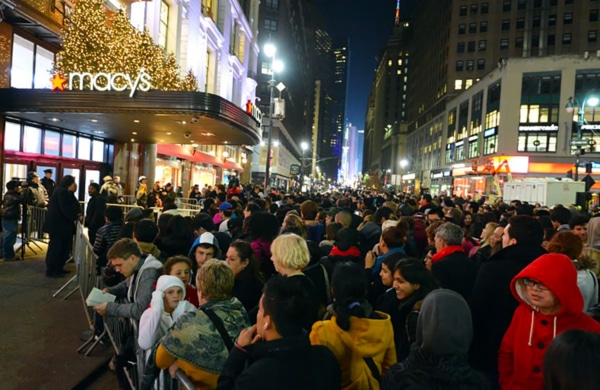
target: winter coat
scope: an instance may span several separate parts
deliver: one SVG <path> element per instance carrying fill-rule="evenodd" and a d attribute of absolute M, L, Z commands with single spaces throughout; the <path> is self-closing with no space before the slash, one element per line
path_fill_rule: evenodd
<path fill-rule="evenodd" d="M 598 280 L 595 274 L 591 270 L 587 269 L 582 269 L 577 271 L 577 282 L 579 289 L 582 294 L 584 301 L 584 306 L 583 311 L 587 311 L 598 303 Z"/>
<path fill-rule="evenodd" d="M 228 356 L 229 352 L 224 340 L 212 321 L 203 310 L 211 310 L 220 319 L 230 339 L 234 342 L 238 337 L 242 329 L 246 328 L 250 325 L 247 313 L 240 301 L 235 298 L 207 302 L 197 310 L 181 316 L 170 331 L 162 339 L 156 354 L 156 366 L 166 370 L 173 362 L 177 361 L 179 366 L 198 388 L 215 388 L 220 373 Z"/>
<path fill-rule="evenodd" d="M 467 354 L 472 336 L 471 318 L 467 302 L 457 293 L 451 290 L 437 289 L 428 294 L 423 303 L 417 322 L 416 341 L 411 348 L 407 359 L 391 367 L 382 381 L 382 389 L 432 390 L 445 389 L 476 390 L 489 389 L 490 385 L 482 375 L 470 367 L 467 360 Z"/>
<path fill-rule="evenodd" d="M 433 262 L 431 269 L 432 273 L 439 283 L 442 288 L 449 289 L 457 292 L 462 295 L 465 300 L 469 301 L 471 295 L 477 272 L 477 267 L 473 261 L 467 257 L 465 253 L 461 251 L 457 251 L 446 256 L 438 260 Z"/>
<path fill-rule="evenodd" d="M 105 224 L 104 214 L 106 209 L 106 200 L 97 193 L 90 198 L 86 209 L 84 225 L 88 227 L 89 231 L 96 231 L 100 228 Z M 91 244 L 94 244 L 95 237 L 90 237 Z"/>
<path fill-rule="evenodd" d="M 540 246 L 516 244 L 502 249 L 485 262 L 480 265 L 475 282 L 470 303 L 474 330 L 474 337 L 470 353 L 471 363 L 474 368 L 487 372 L 493 373 L 497 372 L 498 350 L 503 337 L 510 324 L 514 312 L 518 305 L 518 301 L 513 296 L 510 291 L 510 282 L 520 271 L 538 257 L 547 252 Z"/>
<path fill-rule="evenodd" d="M 77 199 L 72 192 L 69 191 L 67 187 L 59 186 L 54 190 L 49 202 L 46 217 L 43 228 L 44 231 L 50 234 L 50 238 L 57 237 L 55 238 L 71 239 L 75 232 L 75 222 L 80 212 L 80 207 Z"/>
<path fill-rule="evenodd" d="M 382 377 L 392 364 L 396 363 L 396 353 L 393 338 L 393 330 L 389 314 L 378 312 L 380 319 L 350 317 L 350 328 L 347 332 L 337 325 L 335 315 L 331 320 L 321 321 L 314 324 L 310 336 L 312 345 L 324 345 L 332 351 L 338 361 L 341 371 L 341 388 L 362 390 L 373 389 L 379 389 L 379 384 L 372 373 L 364 358 L 371 357 Z"/>
<path fill-rule="evenodd" d="M 219 377 L 217 389 L 222 390 L 236 389 L 243 390 L 277 390 L 281 389 L 292 390 L 340 390 L 340 369 L 334 356 L 328 348 L 321 346 L 311 346 L 307 337 L 303 335 L 286 337 L 271 341 L 254 343 L 241 349 L 236 347 L 232 349 Z"/>
<path fill-rule="evenodd" d="M 134 273 L 126 279 L 115 286 L 108 288 L 109 293 L 116 295 L 119 298 L 125 298 L 127 303 L 108 302 L 106 309 L 106 316 L 123 317 L 138 321 L 143 313 L 150 303 L 155 284 L 160 274 L 162 263 L 151 255 L 148 256 L 140 258 Z"/>
<path fill-rule="evenodd" d="M 21 194 L 16 191 L 12 190 L 8 190 L 4 195 L 2 206 L 2 219 L 9 220 L 16 220 L 20 219 L 21 213 L 21 205 L 22 199 Z"/>
<path fill-rule="evenodd" d="M 29 182 L 29 186 L 25 192 L 25 200 L 26 204 L 31 205 L 29 206 L 44 208 L 48 203 L 49 199 L 48 194 L 45 187 L 34 182 Z"/>
<path fill-rule="evenodd" d="M 501 343 L 498 360 L 498 364 L 500 384 L 503 389 L 543 389 L 543 379 L 542 368 L 544 356 L 548 346 L 557 335 L 571 329 L 580 329 L 600 333 L 600 324 L 582 311 L 583 305 L 583 299 L 577 285 L 577 272 L 570 259 L 566 255 L 552 253 L 541 256 L 525 268 L 513 278 L 510 285 L 512 294 L 520 303 L 513 316 L 512 321 Z M 550 314 L 543 314 L 530 300 L 528 293 L 529 289 L 522 282 L 522 278 L 528 278 L 541 283 L 553 293 L 561 306 L 557 313 Z"/>
<path fill-rule="evenodd" d="M 257 306 L 261 296 L 264 283 L 255 277 L 252 267 L 248 266 L 238 274 L 235 279 L 232 295 L 238 299 L 243 305 L 247 312 L 251 312 Z"/>

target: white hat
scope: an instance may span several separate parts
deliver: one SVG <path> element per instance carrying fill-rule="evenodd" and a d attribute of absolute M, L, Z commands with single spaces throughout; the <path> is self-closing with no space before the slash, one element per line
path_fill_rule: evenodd
<path fill-rule="evenodd" d="M 184 283 L 178 277 L 169 275 L 163 275 L 158 278 L 156 287 L 156 291 L 160 291 L 163 292 L 172 287 L 179 287 L 183 290 L 183 295 L 182 299 L 185 299 L 185 293 L 186 291 Z"/>
<path fill-rule="evenodd" d="M 142 176 L 139 177 L 138 182 L 142 182 L 140 181 L 145 180 L 147 179 L 147 177 L 142 175 Z"/>

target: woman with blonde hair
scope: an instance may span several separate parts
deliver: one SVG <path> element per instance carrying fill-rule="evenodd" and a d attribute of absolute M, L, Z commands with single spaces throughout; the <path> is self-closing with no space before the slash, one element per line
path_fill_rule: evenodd
<path fill-rule="evenodd" d="M 309 263 L 310 259 L 310 253 L 305 239 L 295 234 L 284 234 L 277 237 L 271 245 L 271 259 L 278 274 L 290 278 L 292 278 L 312 295 L 314 304 L 314 309 L 306 313 L 303 327 L 308 331 L 317 318 L 318 304 L 319 300 L 316 287 L 311 279 L 306 276 L 302 271 Z"/>
<path fill-rule="evenodd" d="M 491 239 L 498 224 L 494 222 L 488 222 L 485 226 L 484 230 L 481 234 L 479 245 L 475 247 L 473 247 L 469 254 L 469 257 L 479 264 L 487 260 L 491 255 L 492 246 L 491 243 Z"/>

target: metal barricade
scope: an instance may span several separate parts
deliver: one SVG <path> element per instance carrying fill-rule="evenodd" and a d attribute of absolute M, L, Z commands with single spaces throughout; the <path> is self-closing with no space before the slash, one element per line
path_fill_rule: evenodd
<path fill-rule="evenodd" d="M 47 208 L 39 207 L 35 207 L 29 206 L 27 212 L 28 219 L 27 228 L 27 237 L 29 240 L 40 241 L 47 243 L 49 242 L 49 236 L 43 232 L 43 225 L 44 225 L 47 213 Z"/>

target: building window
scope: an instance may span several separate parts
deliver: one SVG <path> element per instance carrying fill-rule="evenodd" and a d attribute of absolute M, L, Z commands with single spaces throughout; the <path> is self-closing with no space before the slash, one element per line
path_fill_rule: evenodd
<path fill-rule="evenodd" d="M 573 14 L 571 13 L 565 13 L 563 18 L 563 22 L 565 25 L 574 23 L 573 22 Z"/>
<path fill-rule="evenodd" d="M 539 36 L 534 36 L 532 37 L 531 46 L 534 48 L 538 48 L 539 46 Z"/>
<path fill-rule="evenodd" d="M 594 10 L 590 10 L 589 15 L 589 21 L 592 22 L 597 22 L 599 19 L 599 10 L 597 9 L 592 9 Z"/>
<path fill-rule="evenodd" d="M 519 152 L 541 152 L 545 153 L 550 152 L 556 152 L 557 142 L 557 132 L 519 132 L 517 150 Z"/>
<path fill-rule="evenodd" d="M 279 0 L 266 0 L 265 2 L 265 6 L 273 10 L 278 10 L 279 6 Z"/>
<path fill-rule="evenodd" d="M 474 69 L 474 60 L 467 60 L 466 65 L 466 70 L 469 71 L 473 71 Z"/>
<path fill-rule="evenodd" d="M 466 89 L 470 88 L 473 84 L 473 79 L 466 79 L 465 82 L 465 89 Z"/>
<path fill-rule="evenodd" d="M 477 23 L 470 23 L 469 26 L 469 32 L 470 34 L 474 34 L 477 33 Z"/>
<path fill-rule="evenodd" d="M 460 53 L 464 53 L 465 49 L 465 43 L 463 42 L 458 42 L 457 45 L 457 52 Z"/>
<path fill-rule="evenodd" d="M 482 21 L 484 22 L 480 22 L 480 32 L 483 33 L 487 32 L 488 28 L 488 22 L 486 21 Z"/>
<path fill-rule="evenodd" d="M 50 73 L 53 68 L 54 54 L 38 45 L 16 34 L 13 37 L 13 49 L 12 62 L 10 72 L 10 87 L 17 88 L 24 88 L 28 89 L 33 88 L 51 88 Z"/>
<path fill-rule="evenodd" d="M 541 25 L 541 20 L 540 16 L 534 16 L 532 20 L 532 27 L 535 28 L 539 28 Z"/>
<path fill-rule="evenodd" d="M 458 61 L 456 61 L 456 71 L 463 71 L 464 67 L 464 61 L 460 60 Z"/>
<path fill-rule="evenodd" d="M 526 5 L 526 0 L 518 0 L 517 4 L 517 8 L 518 10 L 522 10 L 525 9 Z"/>
<path fill-rule="evenodd" d="M 489 3 L 482 3 L 481 6 L 481 14 L 488 14 L 489 10 Z"/>
<path fill-rule="evenodd" d="M 264 23 L 264 28 L 269 31 L 277 32 L 278 30 L 278 20 L 273 19 L 265 18 Z"/>
<path fill-rule="evenodd" d="M 540 8 L 542 3 L 542 1 L 540 0 L 534 0 L 534 8 Z"/>
<path fill-rule="evenodd" d="M 554 46 L 555 44 L 555 35 L 553 34 L 549 34 L 547 38 L 547 45 L 550 46 Z"/>
<path fill-rule="evenodd" d="M 588 42 L 596 42 L 597 40 L 597 30 L 592 30 L 588 31 Z"/>
<path fill-rule="evenodd" d="M 261 74 L 266 75 L 271 75 L 272 73 L 272 63 L 269 61 L 263 61 L 261 64 Z"/>
<path fill-rule="evenodd" d="M 510 19 L 503 19 L 501 25 L 501 29 L 502 31 L 506 31 L 510 30 Z"/>
<path fill-rule="evenodd" d="M 464 35 L 466 32 L 466 24 L 459 24 L 458 29 L 458 34 L 460 35 Z"/>
<path fill-rule="evenodd" d="M 503 12 L 510 12 L 511 10 L 511 2 L 510 0 L 508 1 L 503 1 Z"/>
<path fill-rule="evenodd" d="M 169 6 L 166 1 L 161 1 L 160 13 L 159 34 L 158 41 L 159 45 L 166 49 L 167 46 L 168 31 L 169 11 Z"/>
<path fill-rule="evenodd" d="M 63 157 L 71 158 L 75 158 L 76 156 L 76 136 L 74 135 L 65 133 L 64 135 L 63 133 L 62 146 L 62 153 Z"/>
<path fill-rule="evenodd" d="M 42 153 L 46 155 L 60 156 L 60 133 L 55 131 L 45 130 L 44 133 L 43 151 Z M 100 162 L 104 161 L 103 158 Z"/>
<path fill-rule="evenodd" d="M 4 148 L 5 150 L 20 151 L 21 137 L 21 125 L 18 123 L 6 121 L 5 125 Z"/>
<path fill-rule="evenodd" d="M 469 149 L 468 153 L 469 153 L 468 157 L 471 158 L 479 157 L 478 150 L 478 140 L 474 140 L 469 142 Z"/>
<path fill-rule="evenodd" d="M 500 44 L 500 49 L 508 49 L 509 44 L 509 40 L 507 39 L 501 39 Z"/>
<path fill-rule="evenodd" d="M 468 44 L 468 49 L 467 47 L 468 52 L 474 52 L 475 50 L 475 43 L 477 42 L 473 41 L 469 41 Z"/>
<path fill-rule="evenodd" d="M 525 25 L 525 19 L 523 18 L 518 18 L 516 21 L 516 28 L 519 29 L 523 29 Z"/>
<path fill-rule="evenodd" d="M 484 70 L 485 68 L 485 59 L 478 59 L 477 62 L 477 70 Z"/>
<path fill-rule="evenodd" d="M 564 33 L 562 39 L 563 46 L 564 45 L 572 44 L 571 43 L 572 36 L 571 33 Z"/>
<path fill-rule="evenodd" d="M 484 51 L 486 50 L 487 42 L 486 40 L 481 40 L 479 41 L 478 50 L 480 51 Z"/>
<path fill-rule="evenodd" d="M 23 152 L 31 153 L 35 153 L 37 154 L 41 153 L 41 139 L 42 131 L 40 128 L 26 125 L 24 127 L 24 135 L 23 137 L 26 142 L 23 142 Z"/>
<path fill-rule="evenodd" d="M 476 4 L 471 4 L 470 9 L 470 13 L 473 17 L 473 15 L 477 15 L 478 11 L 478 4 L 474 3 Z"/>
<path fill-rule="evenodd" d="M 568 4 L 573 4 L 574 0 L 565 0 L 565 2 L 563 3 Z"/>
<path fill-rule="evenodd" d="M 515 39 L 515 47 L 518 48 L 523 48 L 524 41 L 523 37 L 519 37 Z"/>
<path fill-rule="evenodd" d="M 484 155 L 490 155 L 495 153 L 498 140 L 498 136 L 497 135 L 493 135 L 484 138 Z"/>
<path fill-rule="evenodd" d="M 553 15 L 549 15 L 548 20 L 548 25 L 550 26 L 554 26 L 556 25 L 557 17 L 554 13 Z"/>
<path fill-rule="evenodd" d="M 459 9 L 459 16 L 465 16 L 467 15 L 467 11 L 468 9 L 467 5 L 461 5 Z"/>

